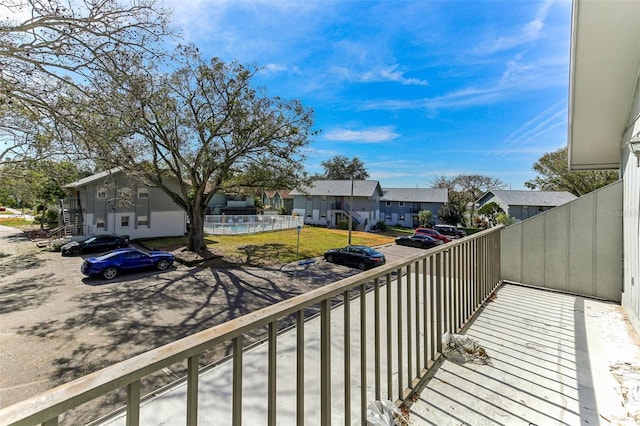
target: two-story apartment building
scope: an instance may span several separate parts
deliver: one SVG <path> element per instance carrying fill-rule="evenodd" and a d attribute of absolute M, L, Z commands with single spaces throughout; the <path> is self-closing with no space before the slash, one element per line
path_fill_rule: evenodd
<path fill-rule="evenodd" d="M 129 177 L 120 170 L 113 170 L 98 173 L 68 184 L 64 186 L 68 196 L 61 203 L 62 216 L 66 225 L 74 228 L 74 233 L 80 235 L 93 235 L 108 234 L 129 235 L 131 239 L 182 235 L 186 232 L 187 216 L 184 210 L 174 203 L 172 199 L 161 189 L 155 186 Z M 178 183 L 169 181 L 165 184 L 178 188 Z"/>
<path fill-rule="evenodd" d="M 381 220 L 380 207 L 380 199 L 383 193 L 378 180 L 319 180 L 312 182 L 309 186 L 294 190 L 290 193 L 293 198 L 293 213 L 302 216 L 307 224 L 336 227 L 339 221 L 348 220 L 350 211 L 353 215 L 353 220 L 357 230 L 369 231 L 371 227 Z"/>
<path fill-rule="evenodd" d="M 419 211 L 426 210 L 431 211 L 434 222 L 438 224 L 438 211 L 448 200 L 448 190 L 439 188 L 383 188 L 383 194 L 380 208 L 382 219 L 386 224 L 393 225 L 398 225 L 406 227 L 417 227 L 420 225 L 418 215 Z"/>
<path fill-rule="evenodd" d="M 282 208 L 283 208 L 290 212 L 293 210 L 293 197 L 290 190 L 286 189 L 280 189 L 276 190 L 271 190 L 263 191 L 262 200 L 265 212 L 270 211 L 277 211 Z"/>
<path fill-rule="evenodd" d="M 565 191 L 544 191 L 522 190 L 489 190 L 478 199 L 477 204 L 479 208 L 489 203 L 494 202 L 500 206 L 505 213 L 519 221 L 527 219 L 552 208 L 565 204 L 577 198 L 575 195 Z"/>

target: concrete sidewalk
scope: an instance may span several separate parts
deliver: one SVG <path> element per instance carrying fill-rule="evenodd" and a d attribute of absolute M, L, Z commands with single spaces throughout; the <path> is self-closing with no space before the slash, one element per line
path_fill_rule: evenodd
<path fill-rule="evenodd" d="M 457 424 L 492 425 L 606 424 L 625 415 L 619 384 L 609 370 L 611 364 L 617 362 L 640 364 L 640 348 L 618 305 L 579 297 L 506 284 L 499 290 L 496 297 L 473 322 L 465 333 L 485 348 L 491 360 L 490 365 L 460 364 L 446 360 L 439 366 L 410 410 L 413 425 L 432 424 L 436 425 Z M 231 425 L 231 405 L 232 367 L 228 360 L 200 374 L 199 425 Z M 267 361 L 267 345 L 261 344 L 245 353 L 243 375 L 243 424 L 266 424 Z M 295 330 L 279 334 L 278 344 L 278 369 L 277 424 L 295 424 Z M 305 424 L 319 424 L 320 348 L 319 325 L 317 319 L 305 323 Z M 143 402 L 141 409 L 141 425 L 172 425 L 185 423 L 186 384 L 182 383 L 170 388 Z M 343 424 L 344 400 L 342 307 L 332 310 L 332 424 Z M 358 413 L 360 408 L 359 351 L 351 350 L 352 413 Z M 359 341 L 359 327 L 353 324 L 359 316 L 359 300 L 352 302 L 351 342 Z M 373 400 L 373 351 L 367 351 L 368 398 Z M 100 424 L 107 425 L 126 425 L 125 416 L 120 414 Z M 367 303 L 368 317 L 373 317 L 373 303 Z M 353 415 L 350 424 L 360 424 L 360 420 Z M 374 334 L 367 330 L 368 346 Z M 386 368 L 383 364 L 382 375 L 386 377 Z M 397 388 L 390 393 L 396 396 Z"/>

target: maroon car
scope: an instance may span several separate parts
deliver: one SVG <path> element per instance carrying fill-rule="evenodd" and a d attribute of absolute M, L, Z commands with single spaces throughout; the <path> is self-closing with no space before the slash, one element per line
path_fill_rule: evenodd
<path fill-rule="evenodd" d="M 446 243 L 452 241 L 452 239 L 442 234 L 436 230 L 435 229 L 427 228 L 416 228 L 414 231 L 415 234 L 423 234 L 442 241 Z"/>

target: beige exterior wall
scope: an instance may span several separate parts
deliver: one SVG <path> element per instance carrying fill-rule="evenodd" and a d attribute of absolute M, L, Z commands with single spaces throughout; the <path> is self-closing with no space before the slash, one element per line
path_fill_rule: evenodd
<path fill-rule="evenodd" d="M 504 229 L 502 236 L 502 278 L 507 281 L 520 283 L 615 301 L 620 301 L 622 285 L 622 197 L 623 183 L 620 181 Z"/>

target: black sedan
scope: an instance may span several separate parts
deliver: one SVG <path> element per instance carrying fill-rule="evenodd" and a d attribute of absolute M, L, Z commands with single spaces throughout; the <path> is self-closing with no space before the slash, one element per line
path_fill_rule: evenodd
<path fill-rule="evenodd" d="M 81 272 L 87 276 L 102 276 L 106 279 L 114 279 L 119 273 L 126 272 L 132 272 L 144 269 L 154 268 L 158 270 L 165 270 L 173 264 L 175 258 L 172 253 L 163 251 L 144 251 L 133 248 L 126 248 L 122 249 L 118 249 L 99 257 L 92 257 L 85 259 L 81 267 Z"/>
<path fill-rule="evenodd" d="M 328 262 L 342 264 L 348 266 L 356 267 L 362 270 L 385 264 L 386 260 L 383 254 L 367 246 L 346 246 L 346 247 L 328 250 L 324 253 L 324 257 Z"/>
<path fill-rule="evenodd" d="M 399 237 L 395 239 L 395 244 L 405 246 L 427 249 L 443 244 L 444 242 L 423 234 L 414 234 L 412 235 Z"/>
<path fill-rule="evenodd" d="M 83 253 L 98 252 L 104 252 L 118 248 L 123 248 L 129 246 L 129 236 L 127 235 L 122 236 L 112 235 L 96 235 L 80 241 L 72 241 L 66 244 L 61 247 L 61 253 L 63 256 L 68 255 L 79 255 Z"/>

